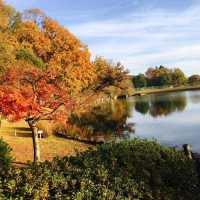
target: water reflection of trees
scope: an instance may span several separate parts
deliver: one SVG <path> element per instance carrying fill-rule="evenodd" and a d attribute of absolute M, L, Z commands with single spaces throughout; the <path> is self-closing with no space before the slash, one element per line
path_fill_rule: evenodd
<path fill-rule="evenodd" d="M 169 115 L 174 112 L 182 111 L 186 108 L 187 104 L 187 99 L 185 95 L 183 94 L 169 95 L 171 94 L 166 94 L 162 95 L 153 95 L 142 97 L 137 98 L 136 101 L 135 106 L 135 110 L 143 114 L 145 114 L 149 113 L 151 116 L 156 117 L 161 116 L 165 116 Z"/>
<path fill-rule="evenodd" d="M 200 93 L 195 91 L 193 92 L 191 92 L 190 99 L 193 104 L 199 104 L 200 102 Z"/>
<path fill-rule="evenodd" d="M 130 103 L 126 101 L 111 101 L 108 103 L 106 103 L 100 106 L 91 108 L 86 112 L 84 112 L 80 114 L 73 114 L 70 120 L 70 124 L 68 124 L 68 134 L 75 135 L 79 135 L 79 138 L 83 138 L 88 140 L 91 141 L 107 141 L 111 140 L 115 138 L 129 138 L 130 134 L 130 133 L 134 133 L 134 124 L 132 123 L 127 123 L 127 119 L 130 115 Z"/>
<path fill-rule="evenodd" d="M 150 106 L 148 101 L 140 101 L 136 102 L 135 106 L 135 110 L 141 113 L 142 114 L 147 114 L 149 111 Z"/>

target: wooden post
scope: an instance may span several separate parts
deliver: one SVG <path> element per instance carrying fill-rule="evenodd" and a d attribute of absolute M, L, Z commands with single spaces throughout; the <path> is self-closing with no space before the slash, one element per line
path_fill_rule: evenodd
<path fill-rule="evenodd" d="M 39 130 L 37 131 L 38 135 L 38 138 L 41 139 L 42 139 L 43 131 L 44 130 Z"/>
<path fill-rule="evenodd" d="M 192 146 L 189 144 L 184 144 L 183 147 L 184 152 L 186 156 L 190 159 L 192 159 Z"/>

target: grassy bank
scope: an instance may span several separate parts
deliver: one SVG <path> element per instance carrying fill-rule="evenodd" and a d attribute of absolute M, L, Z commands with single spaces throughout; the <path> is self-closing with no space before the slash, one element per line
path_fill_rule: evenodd
<path fill-rule="evenodd" d="M 136 90 L 131 96 L 138 96 L 150 94 L 163 93 L 175 92 L 182 91 L 200 90 L 200 85 L 196 85 L 198 86 L 184 86 L 174 87 L 158 88 L 144 88 Z"/>

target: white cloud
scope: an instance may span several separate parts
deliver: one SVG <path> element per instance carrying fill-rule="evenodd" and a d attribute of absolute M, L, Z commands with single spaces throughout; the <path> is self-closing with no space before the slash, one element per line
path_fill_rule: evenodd
<path fill-rule="evenodd" d="M 173 66 L 177 65 L 183 68 L 184 71 L 190 74 L 193 73 L 200 73 L 200 60 L 199 56 L 200 48 L 200 12 L 199 14 L 200 5 L 195 5 L 183 11 L 171 12 L 168 10 L 163 10 L 153 9 L 148 12 L 131 13 L 124 17 L 119 19 L 114 19 L 103 21 L 96 21 L 70 26 L 70 30 L 78 36 L 89 45 L 94 56 L 97 55 L 101 55 L 109 58 L 112 58 L 117 61 L 120 60 L 133 73 L 137 73 L 145 70 L 147 67 L 162 64 Z"/>

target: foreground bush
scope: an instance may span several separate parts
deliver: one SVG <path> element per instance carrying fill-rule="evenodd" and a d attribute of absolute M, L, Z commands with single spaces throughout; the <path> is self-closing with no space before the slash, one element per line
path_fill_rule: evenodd
<path fill-rule="evenodd" d="M 132 142 L 113 143 L 99 146 L 96 151 L 90 150 L 75 157 L 66 157 L 62 159 L 55 159 L 51 162 L 47 162 L 43 163 L 38 166 L 33 165 L 24 169 L 11 169 L 7 175 L 1 178 L 1 185 L 0 187 L 2 198 L 7 199 L 65 199 L 88 200 L 98 199 L 101 200 L 114 200 L 130 199 L 139 200 L 160 200 L 185 200 L 192 199 L 190 200 L 200 199 L 200 193 L 196 168 L 194 161 L 187 159 L 181 152 L 165 147 L 161 146 L 155 142 L 149 142 L 145 140 L 134 139 Z"/>
<path fill-rule="evenodd" d="M 11 149 L 9 145 L 0 138 L 0 174 L 2 174 L 6 173 L 6 171 L 10 168 L 11 164 L 11 163 L 13 159 L 11 155 Z"/>

